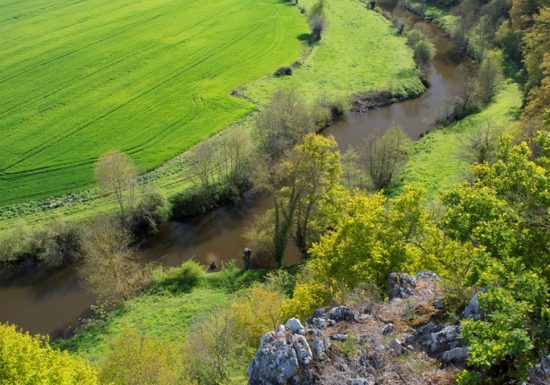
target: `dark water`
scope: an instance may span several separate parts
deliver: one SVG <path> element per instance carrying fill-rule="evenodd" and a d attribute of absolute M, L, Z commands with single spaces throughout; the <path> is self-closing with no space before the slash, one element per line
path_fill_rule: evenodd
<path fill-rule="evenodd" d="M 452 91 L 455 83 L 454 70 L 459 62 L 448 39 L 435 26 L 419 20 L 409 13 L 403 12 L 394 16 L 410 28 L 414 26 L 424 31 L 437 48 L 437 53 L 428 70 L 428 76 L 431 86 L 427 92 L 418 98 L 401 102 L 365 113 L 349 113 L 341 120 L 326 129 L 323 133 L 335 136 L 341 148 L 362 143 L 363 137 L 376 130 L 385 130 L 396 125 L 401 126 L 413 139 L 432 128 L 434 119 L 445 114 L 452 99 Z M 143 250 L 144 258 L 168 265 L 178 265 L 184 260 L 192 258 L 205 264 L 217 263 L 237 258 L 238 264 L 242 263 L 239 257 L 245 244 L 242 234 L 254 216 L 265 212 L 270 206 L 270 200 L 264 196 L 246 195 L 238 207 L 221 207 L 203 216 L 179 222 L 174 221 L 161 226 L 159 234 L 145 245 Z M 0 322 L 13 322 L 25 330 L 35 333 L 49 334 L 54 338 L 70 334 L 72 326 L 77 325 L 80 318 L 88 314 L 90 305 L 94 303 L 94 298 L 80 286 L 76 267 L 70 267 L 45 277 L 29 275 L 24 278 L 0 287 Z M 284 263 L 290 264 L 297 261 L 297 252 L 290 247 Z"/>

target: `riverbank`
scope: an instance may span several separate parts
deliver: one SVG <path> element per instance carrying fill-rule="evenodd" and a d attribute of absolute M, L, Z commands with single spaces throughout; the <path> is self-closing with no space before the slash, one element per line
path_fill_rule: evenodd
<path fill-rule="evenodd" d="M 438 201 L 442 193 L 467 180 L 470 176 L 471 154 L 469 154 L 471 142 L 476 136 L 483 135 L 486 130 L 493 130 L 493 134 L 509 134 L 514 128 L 514 122 L 517 121 L 522 103 L 522 94 L 517 84 L 509 81 L 501 85 L 494 101 L 479 113 L 472 114 L 453 124 L 437 127 L 415 143 L 403 171 L 403 177 L 398 183 L 397 192 L 403 186 L 409 184 L 423 185 L 426 190 L 426 196 L 429 201 Z"/>

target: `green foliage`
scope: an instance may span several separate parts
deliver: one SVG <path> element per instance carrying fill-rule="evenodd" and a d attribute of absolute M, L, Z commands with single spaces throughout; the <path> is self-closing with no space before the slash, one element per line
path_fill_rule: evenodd
<path fill-rule="evenodd" d="M 201 185 L 197 185 L 176 194 L 171 198 L 170 202 L 173 208 L 173 215 L 177 217 L 185 217 L 202 214 L 214 208 L 223 201 L 232 201 L 238 199 L 239 195 L 239 191 L 233 186 L 223 181 L 218 182 L 205 186 Z"/>
<path fill-rule="evenodd" d="M 99 384 L 96 371 L 88 362 L 81 358 L 72 356 L 66 352 L 62 352 L 50 346 L 47 339 L 39 336 L 35 336 L 17 331 L 16 327 L 12 325 L 0 324 L 0 383 L 4 384 L 31 385 L 95 385 Z"/>
<path fill-rule="evenodd" d="M 109 341 L 106 355 L 99 363 L 99 378 L 103 384 L 124 385 L 174 385 L 179 384 L 183 373 L 183 356 L 181 350 L 175 343 L 158 338 L 151 338 L 141 335 L 135 330 L 125 325 L 119 336 Z"/>
<path fill-rule="evenodd" d="M 194 261 L 190 260 L 184 262 L 178 267 L 174 267 L 166 268 L 160 267 L 154 270 L 152 274 L 152 280 L 150 290 L 149 288 L 150 293 L 159 294 L 176 294 L 184 292 L 189 292 L 198 285 L 201 280 L 205 275 L 205 267 L 202 266 Z"/>
<path fill-rule="evenodd" d="M 159 225 L 167 221 L 170 217 L 172 212 L 172 208 L 170 203 L 164 194 L 158 190 L 153 190 L 151 191 L 145 191 L 142 196 L 139 204 L 132 214 L 132 227 L 137 230 L 143 232 L 156 232 Z"/>

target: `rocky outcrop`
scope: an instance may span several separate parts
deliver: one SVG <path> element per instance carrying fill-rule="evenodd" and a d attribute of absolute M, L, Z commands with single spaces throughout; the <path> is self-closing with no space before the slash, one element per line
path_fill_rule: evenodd
<path fill-rule="evenodd" d="M 306 385 L 315 383 L 309 369 L 309 365 L 314 359 L 313 353 L 305 336 L 285 327 L 281 325 L 277 331 L 268 333 L 263 336 L 258 350 L 248 369 L 249 381 L 249 385 L 295 385 L 302 384 Z M 325 353 L 316 351 L 317 355 Z"/>
<path fill-rule="evenodd" d="M 416 281 L 415 277 L 406 274 L 400 273 L 393 273 L 388 276 L 387 280 L 389 291 L 389 299 L 402 298 L 408 298 L 413 294 L 416 287 Z"/>
<path fill-rule="evenodd" d="M 446 364 L 460 365 L 464 365 L 468 357 L 468 353 L 467 348 L 463 347 L 459 339 L 460 329 L 458 325 L 444 326 L 430 322 L 425 325 L 413 330 L 413 335 L 406 338 L 406 343 L 414 347 L 422 349 L 431 356 L 436 358 Z"/>
<path fill-rule="evenodd" d="M 460 343 L 458 325 L 444 326 L 426 321 L 439 312 L 435 304 L 442 294 L 437 283 L 439 279 L 434 273 L 424 272 L 414 276 L 398 273 L 392 274 L 388 279 L 393 300 L 368 307 L 370 311 L 364 312 L 365 304 L 359 303 L 352 307 L 340 306 L 319 309 L 304 323 L 293 317 L 275 331 L 265 334 L 254 358 L 249 367 L 249 385 L 373 385 L 426 384 L 451 385 L 453 378 L 449 373 L 459 373 L 454 365 L 462 365 L 469 353 Z M 425 371 L 420 374 L 414 373 L 407 364 L 410 360 L 421 360 Z M 441 369 L 441 361 L 447 367 Z"/>
<path fill-rule="evenodd" d="M 529 371 L 529 380 L 528 385 L 550 385 L 550 355 L 547 355 L 542 361 Z"/>

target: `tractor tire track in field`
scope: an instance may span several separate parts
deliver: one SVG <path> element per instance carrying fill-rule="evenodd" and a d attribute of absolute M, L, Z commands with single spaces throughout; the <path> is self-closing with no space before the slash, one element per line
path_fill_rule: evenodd
<path fill-rule="evenodd" d="M 260 28 L 263 24 L 259 24 L 253 26 L 247 33 L 243 34 L 237 38 L 221 47 L 217 47 L 207 55 L 194 63 L 145 91 L 135 96 L 124 103 L 114 108 L 103 114 L 98 118 L 83 125 L 67 133 L 60 134 L 22 154 L 14 160 L 3 165 L 0 169 L 0 171 L 9 175 L 9 169 L 40 153 L 49 147 L 62 141 L 76 134 L 84 129 L 116 112 L 133 102 L 152 92 L 198 66 L 214 56 L 221 50 L 224 50 L 240 41 Z M 153 136 L 153 139 L 158 136 L 163 134 L 167 130 L 165 129 Z M 24 172 L 30 173 L 33 169 L 26 171 L 21 171 L 19 175 L 28 175 Z"/>
<path fill-rule="evenodd" d="M 151 56 L 155 53 L 176 47 L 192 39 L 197 35 L 203 32 L 202 30 L 194 34 L 173 45 L 158 47 L 158 42 L 154 41 L 136 51 L 131 51 L 128 55 L 98 69 L 84 76 L 79 78 L 79 80 L 85 80 L 94 76 L 121 63 L 146 51 L 149 53 L 146 57 Z M 0 119 L 16 111 L 27 107 L 34 104 L 42 99 L 48 98 L 58 93 L 66 90 L 72 87 L 77 87 L 73 82 L 69 82 L 64 86 L 56 89 L 44 95 L 38 95 L 33 98 L 25 100 L 24 103 L 14 106 L 0 114 Z M 178 32 L 179 35 L 185 34 L 197 27 L 211 20 L 210 18 L 206 18 L 184 30 Z M 218 16 L 229 13 L 227 9 L 224 12 L 220 12 Z M 151 49 L 149 48 L 159 47 L 157 49 Z"/>
<path fill-rule="evenodd" d="M 10 165 L 9 162 L 1 167 L 0 171 L 7 170 L 15 165 L 16 165 L 56 143 L 72 135 L 94 123 L 104 118 L 114 112 L 115 112 L 126 105 L 157 89 L 188 70 L 193 68 L 212 57 L 219 49 L 219 47 L 215 47 L 217 48 L 214 52 L 203 58 L 201 60 L 190 67 L 188 67 L 183 71 L 171 77 L 160 83 L 158 83 L 153 87 L 141 93 L 123 104 L 118 106 L 107 113 L 81 127 L 74 130 L 68 134 L 62 133 L 19 155 L 19 156 L 12 160 Z M 184 39 L 175 45 L 179 45 L 184 43 L 189 39 Z M 231 9 L 227 9 L 226 12 L 221 12 L 220 16 L 226 14 Z M 233 44 L 230 43 L 220 49 L 225 49 Z M 238 3 L 234 8 L 241 7 Z M 154 17 L 158 19 L 158 16 Z"/>

